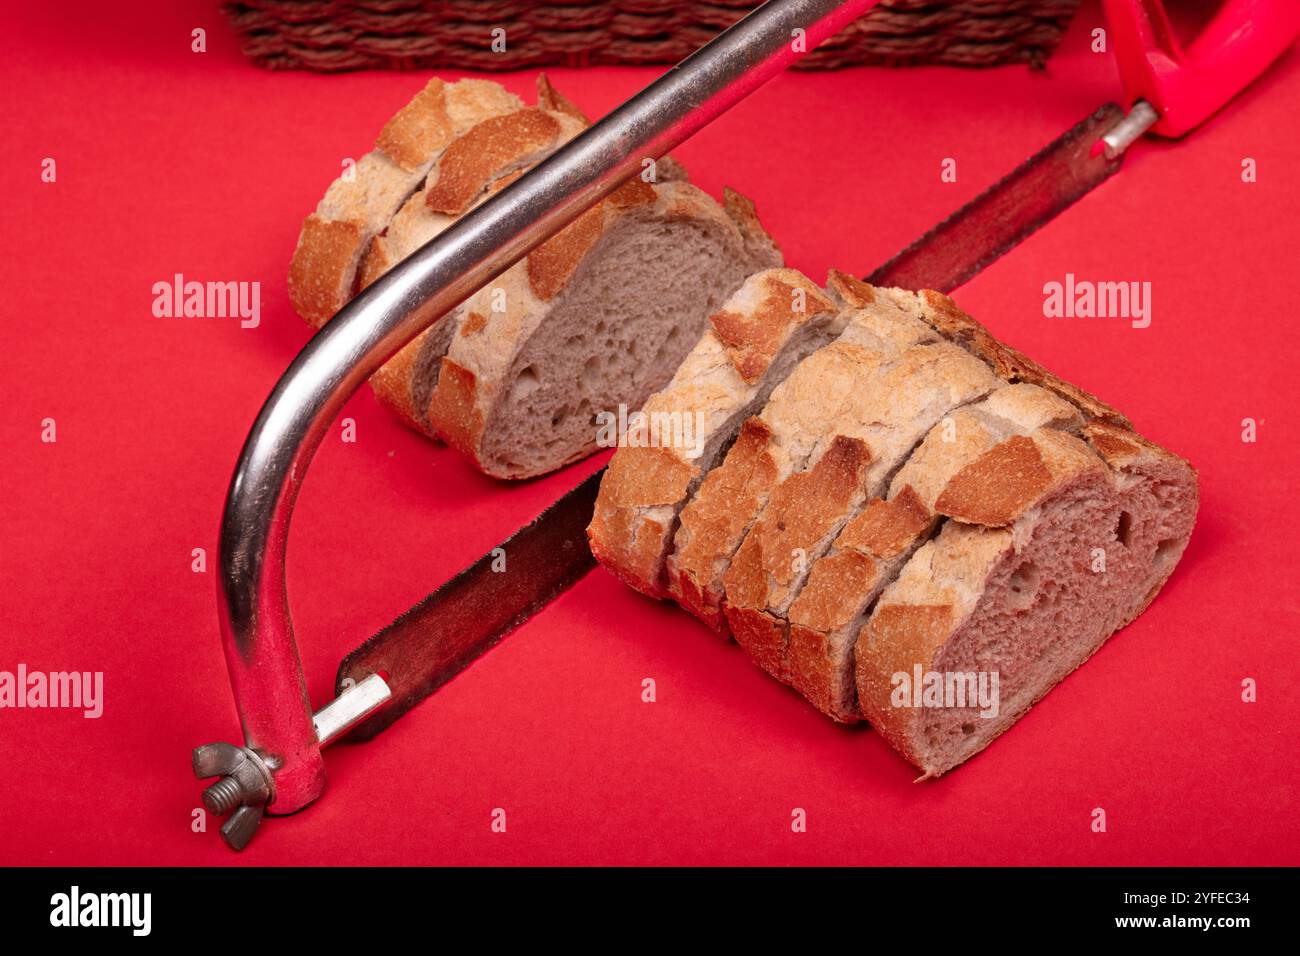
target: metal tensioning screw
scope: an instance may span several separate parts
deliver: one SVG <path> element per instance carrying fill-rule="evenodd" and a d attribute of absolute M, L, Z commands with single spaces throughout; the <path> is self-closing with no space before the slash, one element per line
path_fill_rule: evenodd
<path fill-rule="evenodd" d="M 256 831 L 267 805 L 274 797 L 274 783 L 270 768 L 255 750 L 226 743 L 214 743 L 197 747 L 193 753 L 193 768 L 197 778 L 221 777 L 204 791 L 202 800 L 208 811 L 220 816 L 231 814 L 221 828 L 222 837 L 232 849 L 241 850 L 249 842 Z"/>
<path fill-rule="evenodd" d="M 208 811 L 219 816 L 231 815 L 221 829 L 222 837 L 234 850 L 242 850 L 253 837 L 268 805 L 273 802 L 275 795 L 273 772 L 279 765 L 276 759 L 247 746 L 242 747 L 227 743 L 214 743 L 198 747 L 193 752 L 193 771 L 199 779 L 220 778 L 205 789 L 201 800 Z M 392 693 L 382 674 L 371 674 L 345 691 L 313 715 L 313 727 L 319 746 L 324 747 L 344 736 L 346 732 L 385 705 L 391 699 Z"/>

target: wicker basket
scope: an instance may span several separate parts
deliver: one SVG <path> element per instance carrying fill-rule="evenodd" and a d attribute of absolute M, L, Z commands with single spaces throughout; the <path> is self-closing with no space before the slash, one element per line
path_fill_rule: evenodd
<path fill-rule="evenodd" d="M 446 67 L 476 70 L 505 70 L 549 65 L 658 64 L 681 60 L 756 5 L 750 0 L 610 0 L 365 0 L 359 4 L 334 0 L 246 0 L 224 4 L 247 56 L 262 67 L 332 72 L 361 69 L 423 69 Z M 826 69 L 865 63 L 900 65 L 930 63 L 983 67 L 1019 61 L 1041 66 L 1056 44 L 1080 0 L 883 0 L 879 6 L 804 58 L 801 67 Z M 505 51 L 492 50 L 493 30 L 505 29 Z"/>

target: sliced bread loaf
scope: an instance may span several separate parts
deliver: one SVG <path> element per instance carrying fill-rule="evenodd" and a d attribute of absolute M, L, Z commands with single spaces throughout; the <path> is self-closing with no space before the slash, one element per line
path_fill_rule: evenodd
<path fill-rule="evenodd" d="M 616 191 L 406 346 L 371 379 L 378 399 L 411 426 L 467 453 L 481 470 L 502 478 L 524 478 L 553 470 L 596 450 L 598 413 L 636 407 L 670 378 L 713 310 L 753 271 L 781 265 L 780 252 L 760 225 L 749 200 L 728 190 L 722 207 L 687 181 L 679 164 L 664 156 L 638 179 Z M 307 321 L 319 326 L 350 298 L 357 286 L 367 285 L 583 129 L 587 119 L 541 75 L 536 108 L 528 108 L 495 84 L 472 80 L 450 85 L 434 81 L 386 127 L 375 150 L 356 165 L 355 176 L 341 177 L 305 224 L 291 271 L 290 296 Z"/>
<path fill-rule="evenodd" d="M 828 292 L 849 311 L 842 335 L 798 364 L 758 414 L 745 421 L 734 443 L 682 507 L 665 570 L 669 594 L 716 629 L 732 632 L 760 663 L 838 721 L 866 719 L 929 776 L 943 773 L 982 748 L 1155 597 L 1187 544 L 1197 509 L 1196 476 L 1188 463 L 1137 435 L 1121 413 L 1000 343 L 941 293 L 882 290 L 832 272 Z M 929 379 L 920 356 L 966 357 Z M 976 694 L 979 675 L 993 679 L 994 705 Z M 971 699 L 944 700 L 946 687 L 971 692 Z M 938 701 L 922 691 L 938 673 Z M 915 674 L 916 694 L 902 693 Z"/>

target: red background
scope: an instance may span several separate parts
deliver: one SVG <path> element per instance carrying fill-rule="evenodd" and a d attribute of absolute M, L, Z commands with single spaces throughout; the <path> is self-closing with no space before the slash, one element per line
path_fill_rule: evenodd
<path fill-rule="evenodd" d="M 241 858 L 189 825 L 200 787 L 188 774 L 190 747 L 238 735 L 217 632 L 213 573 L 218 512 L 241 441 L 266 393 L 309 334 L 288 306 L 284 277 L 300 223 L 346 158 L 366 152 L 380 126 L 424 81 L 415 74 L 270 74 L 246 64 L 214 3 L 28 5 L 10 12 L 0 43 L 4 202 L 0 643 L 0 670 L 103 670 L 105 716 L 91 721 L 72 711 L 0 710 L 0 862 L 17 864 L 206 863 L 451 863 L 1276 864 L 1300 862 L 1296 783 L 1295 376 L 1294 302 L 1300 55 L 1293 53 L 1185 143 L 1136 145 L 1122 173 L 957 293 L 960 302 L 1006 340 L 1128 412 L 1144 433 L 1187 456 L 1202 472 L 1202 515 L 1182 565 L 1154 605 L 987 751 L 944 779 L 925 784 L 870 731 L 835 727 L 684 614 L 641 598 L 598 571 L 370 745 L 331 748 L 325 797 L 296 817 L 272 819 Z M 830 265 L 863 274 L 1119 90 L 1111 58 L 1087 50 L 1099 14 L 1089 4 L 1047 71 L 865 70 L 783 75 L 678 151 L 698 183 L 717 195 L 725 182 L 752 196 L 791 264 L 820 279 Z M 580 480 L 597 461 L 530 484 L 498 485 L 396 424 L 365 390 L 350 402 L 358 442 L 326 441 L 303 491 L 290 548 L 289 587 L 313 702 L 326 701 L 340 656 Z M 151 285 L 178 272 L 188 279 L 261 281 L 262 326 L 242 331 L 235 320 L 153 318 Z M 1153 282 L 1153 324 L 1042 317 L 1042 284 L 1065 276 Z M 556 85 L 597 116 L 651 80 L 653 69 L 553 70 Z M 532 73 L 500 78 L 531 101 Z M 208 29 L 208 53 L 190 53 L 190 30 Z M 942 158 L 958 159 L 958 183 L 939 182 Z M 492 808 L 508 810 L 508 833 L 489 831 Z M 1245 416 L 1260 421 L 1257 444 L 1240 441 Z M 57 159 L 58 183 L 40 182 L 42 158 Z M 1258 703 L 1240 701 L 1242 678 L 1258 680 Z M 208 572 L 190 571 L 193 547 L 208 549 Z M 641 703 L 640 681 L 656 678 L 658 703 Z M 808 832 L 790 832 L 793 807 L 808 810 Z M 1108 833 L 1090 832 L 1092 808 L 1107 810 Z M 1240 182 L 1245 156 L 1258 160 L 1258 183 Z M 44 417 L 57 419 L 57 444 L 39 441 Z"/>

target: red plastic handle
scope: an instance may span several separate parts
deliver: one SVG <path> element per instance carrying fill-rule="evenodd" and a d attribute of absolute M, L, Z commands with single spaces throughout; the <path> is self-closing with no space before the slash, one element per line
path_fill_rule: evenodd
<path fill-rule="evenodd" d="M 1184 49 L 1173 33 L 1161 0 L 1103 0 L 1122 80 L 1130 106 L 1139 99 L 1148 101 L 1161 116 L 1152 131 L 1165 136 L 1179 137 L 1197 127 L 1252 82 L 1300 36 L 1300 3 L 1295 0 L 1229 0 L 1191 44 Z"/>

